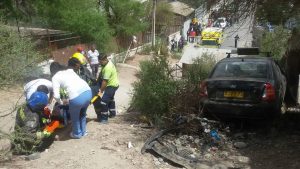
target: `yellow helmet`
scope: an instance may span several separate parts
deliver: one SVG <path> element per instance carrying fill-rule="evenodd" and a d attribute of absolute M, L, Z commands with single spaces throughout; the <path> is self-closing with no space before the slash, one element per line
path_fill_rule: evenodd
<path fill-rule="evenodd" d="M 198 23 L 197 18 L 193 18 L 192 21 L 192 23 L 197 23 L 197 21 Z"/>
<path fill-rule="evenodd" d="M 75 52 L 71 58 L 75 58 L 79 60 L 82 65 L 88 64 L 87 63 L 86 59 L 84 55 L 78 52 L 76 52 L 76 54 Z"/>

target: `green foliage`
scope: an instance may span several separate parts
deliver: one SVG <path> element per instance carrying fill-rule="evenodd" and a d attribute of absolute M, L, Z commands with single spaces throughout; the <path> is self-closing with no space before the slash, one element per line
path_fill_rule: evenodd
<path fill-rule="evenodd" d="M 172 7 L 166 2 L 158 2 L 156 12 L 156 26 L 157 24 L 159 29 L 160 27 L 160 30 L 155 30 L 159 33 L 160 33 L 164 32 L 166 28 L 172 24 L 174 22 L 175 16 L 173 12 L 171 10 Z"/>
<path fill-rule="evenodd" d="M 289 3 L 289 1 L 283 0 L 265 0 L 259 4 L 257 10 L 256 9 L 256 14 L 259 19 L 263 21 L 268 21 L 272 23 L 272 24 L 279 25 L 283 24 L 290 18 L 295 15 L 295 12 L 291 5 L 293 3 Z"/>
<path fill-rule="evenodd" d="M 266 52 L 271 52 L 272 58 L 273 56 L 276 60 L 280 60 L 281 58 L 284 54 L 287 48 L 288 44 L 288 39 L 290 38 L 291 34 L 288 30 L 285 29 L 281 26 L 279 26 L 275 28 L 274 32 L 268 32 L 262 37 L 261 44 L 261 51 Z"/>
<path fill-rule="evenodd" d="M 35 51 L 35 46 L 32 42 L 30 38 L 22 37 L 15 31 L 8 27 L 0 23 L 0 49 L 1 53 L 0 72 L 0 87 L 8 86 L 24 78 L 24 76 L 37 69 L 37 64 L 42 61 L 46 57 Z"/>
<path fill-rule="evenodd" d="M 150 53 L 152 50 L 152 48 L 150 44 L 146 44 L 145 46 L 144 44 L 140 53 L 141 54 L 150 54 Z"/>
<path fill-rule="evenodd" d="M 73 32 L 81 36 L 81 40 L 85 42 L 91 42 L 96 43 L 98 47 L 107 52 L 111 49 L 111 43 L 112 36 L 124 37 L 131 36 L 146 29 L 148 26 L 145 15 L 144 4 L 134 0 L 84 0 L 86 1 L 78 0 L 34 0 L 18 1 L 18 4 L 10 0 L 4 0 L 4 2 L 0 2 L 0 16 L 2 16 L 8 21 L 14 23 L 17 19 L 21 25 L 26 25 L 56 29 Z"/>
<path fill-rule="evenodd" d="M 168 56 L 169 49 L 168 48 L 167 43 L 160 38 L 156 37 L 156 42 L 154 47 L 153 47 L 149 44 L 144 45 L 142 51 L 139 53 L 144 54 L 150 54 L 151 52 L 155 52 L 153 53 L 166 56 Z"/>
<path fill-rule="evenodd" d="M 165 119 L 173 119 L 179 115 L 186 113 L 197 113 L 196 107 L 198 106 L 199 98 L 199 87 L 200 81 L 206 78 L 216 62 L 213 56 L 205 54 L 200 59 L 195 60 L 195 64 L 191 65 L 186 71 L 186 78 L 181 79 L 179 80 L 171 77 L 174 73 L 171 69 L 165 57 L 161 56 L 151 61 L 145 61 L 140 64 L 141 69 L 138 75 L 139 81 L 134 84 L 133 98 L 131 105 L 134 108 L 140 111 L 149 119 L 158 125 L 163 125 L 168 124 L 169 120 Z"/>
<path fill-rule="evenodd" d="M 20 128 L 16 128 L 14 132 L 13 133 L 9 135 L 9 137 L 13 146 L 13 152 L 16 154 L 31 154 L 38 151 L 39 144 L 40 146 L 42 142 L 42 140 L 41 139 L 37 139 L 35 135 L 36 134 L 29 133 Z"/>
<path fill-rule="evenodd" d="M 174 52 L 174 54 L 173 52 L 171 56 L 173 59 L 177 59 L 177 60 L 181 59 L 182 55 L 182 52 Z"/>
<path fill-rule="evenodd" d="M 183 114 L 186 113 L 188 114 L 193 113 L 198 113 L 198 109 L 200 97 L 199 92 L 200 94 L 200 85 L 201 81 L 207 78 L 212 70 L 212 69 L 216 63 L 215 56 L 210 54 L 209 54 L 204 53 L 200 58 L 195 59 L 193 64 L 188 66 L 186 70 L 183 70 L 183 78 L 180 82 L 180 86 L 177 90 L 176 97 L 173 98 L 172 103 L 172 108 L 173 112 L 179 112 Z"/>
<path fill-rule="evenodd" d="M 160 57 L 150 61 L 141 62 L 140 66 L 141 70 L 138 75 L 139 81 L 134 84 L 134 90 L 132 102 L 133 107 L 139 110 L 144 113 L 146 117 L 147 117 L 153 121 L 157 124 L 162 120 L 162 116 L 167 116 L 170 111 L 170 103 L 171 105 L 170 99 L 175 95 L 177 87 L 177 82 L 173 80 L 170 76 L 170 70 L 167 63 L 166 58 Z"/>
<path fill-rule="evenodd" d="M 215 56 L 207 53 L 204 53 L 201 57 L 194 60 L 192 65 L 188 67 L 186 74 L 189 83 L 195 85 L 199 84 L 200 81 L 207 78 L 212 69 L 216 63 Z"/>
<path fill-rule="evenodd" d="M 92 41 L 96 43 L 99 47 L 104 48 L 107 41 L 109 41 L 113 32 L 109 27 L 108 22 L 106 17 L 97 7 L 97 0 L 89 0 L 85 1 L 77 0 L 60 0 L 52 1 L 43 0 L 39 1 L 36 1 L 36 5 L 38 13 L 41 17 L 42 20 L 46 20 L 46 24 L 53 28 L 65 30 L 76 33 L 81 36 L 84 41 Z"/>
<path fill-rule="evenodd" d="M 147 28 L 149 24 L 148 23 L 145 19 L 145 12 L 147 12 L 143 9 L 145 8 L 144 4 L 134 0 L 100 0 L 100 7 L 104 10 L 106 15 L 108 19 L 108 22 L 110 26 L 114 31 L 114 35 L 119 36 L 131 36 L 146 29 Z"/>

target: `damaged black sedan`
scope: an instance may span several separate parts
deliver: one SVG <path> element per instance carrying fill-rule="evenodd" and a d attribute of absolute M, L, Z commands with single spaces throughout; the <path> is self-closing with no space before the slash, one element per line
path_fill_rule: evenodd
<path fill-rule="evenodd" d="M 202 96 L 200 102 L 200 109 L 204 114 L 217 116 L 220 117 L 265 118 L 273 117 L 284 112 L 284 97 L 286 89 L 286 80 L 278 65 L 272 58 L 256 56 L 248 56 L 244 57 L 236 57 L 223 59 L 216 64 L 209 77 L 200 84 L 200 95 Z"/>

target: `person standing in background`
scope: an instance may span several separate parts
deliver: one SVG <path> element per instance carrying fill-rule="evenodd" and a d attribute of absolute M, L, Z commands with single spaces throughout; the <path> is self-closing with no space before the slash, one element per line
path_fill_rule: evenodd
<path fill-rule="evenodd" d="M 97 75 L 99 67 L 99 61 L 98 56 L 99 58 L 99 54 L 98 49 L 97 51 L 95 45 L 92 45 L 90 50 L 88 52 L 87 56 L 89 60 L 90 65 L 92 70 L 92 75 L 95 77 L 97 77 Z"/>

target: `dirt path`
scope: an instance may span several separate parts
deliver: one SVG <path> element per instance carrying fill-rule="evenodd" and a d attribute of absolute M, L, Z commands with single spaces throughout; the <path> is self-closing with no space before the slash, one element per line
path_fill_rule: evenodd
<path fill-rule="evenodd" d="M 175 168 L 161 161 L 157 164 L 158 159 L 149 154 L 141 155 L 140 151 L 145 141 L 154 130 L 141 128 L 139 123 L 134 120 L 138 115 L 130 113 L 124 113 L 129 104 L 132 90 L 132 84 L 135 80 L 136 69 L 124 66 L 120 66 L 118 69 L 120 82 L 120 86 L 116 94 L 116 98 L 118 113 L 117 117 L 110 120 L 108 125 L 102 125 L 95 121 L 96 117 L 92 106 L 90 106 L 87 113 L 88 121 L 87 125 L 88 135 L 81 139 L 70 139 L 69 135 L 71 128 L 60 129 L 57 133 L 59 140 L 54 141 L 52 145 L 48 149 L 40 153 L 41 157 L 35 160 L 29 161 L 24 160 L 24 156 L 17 156 L 13 157 L 13 161 L 5 164 L 0 164 L 0 167 L 9 168 L 53 168 L 62 168 L 66 169 L 70 168 L 121 169 L 119 168 L 130 169 L 138 169 L 143 168 L 147 169 L 158 168 Z M 1 98 L 0 111 L 11 109 L 16 101 L 22 94 L 22 88 L 18 88 L 17 90 L 11 91 L 0 91 Z M 14 121 L 15 113 L 14 113 L 0 119 L 1 129 L 5 131 L 10 131 L 14 125 Z M 138 66 L 139 61 L 148 57 L 137 57 L 138 61 L 137 61 L 133 60 L 132 66 Z M 129 141 L 133 146 L 132 148 L 128 148 Z"/>

